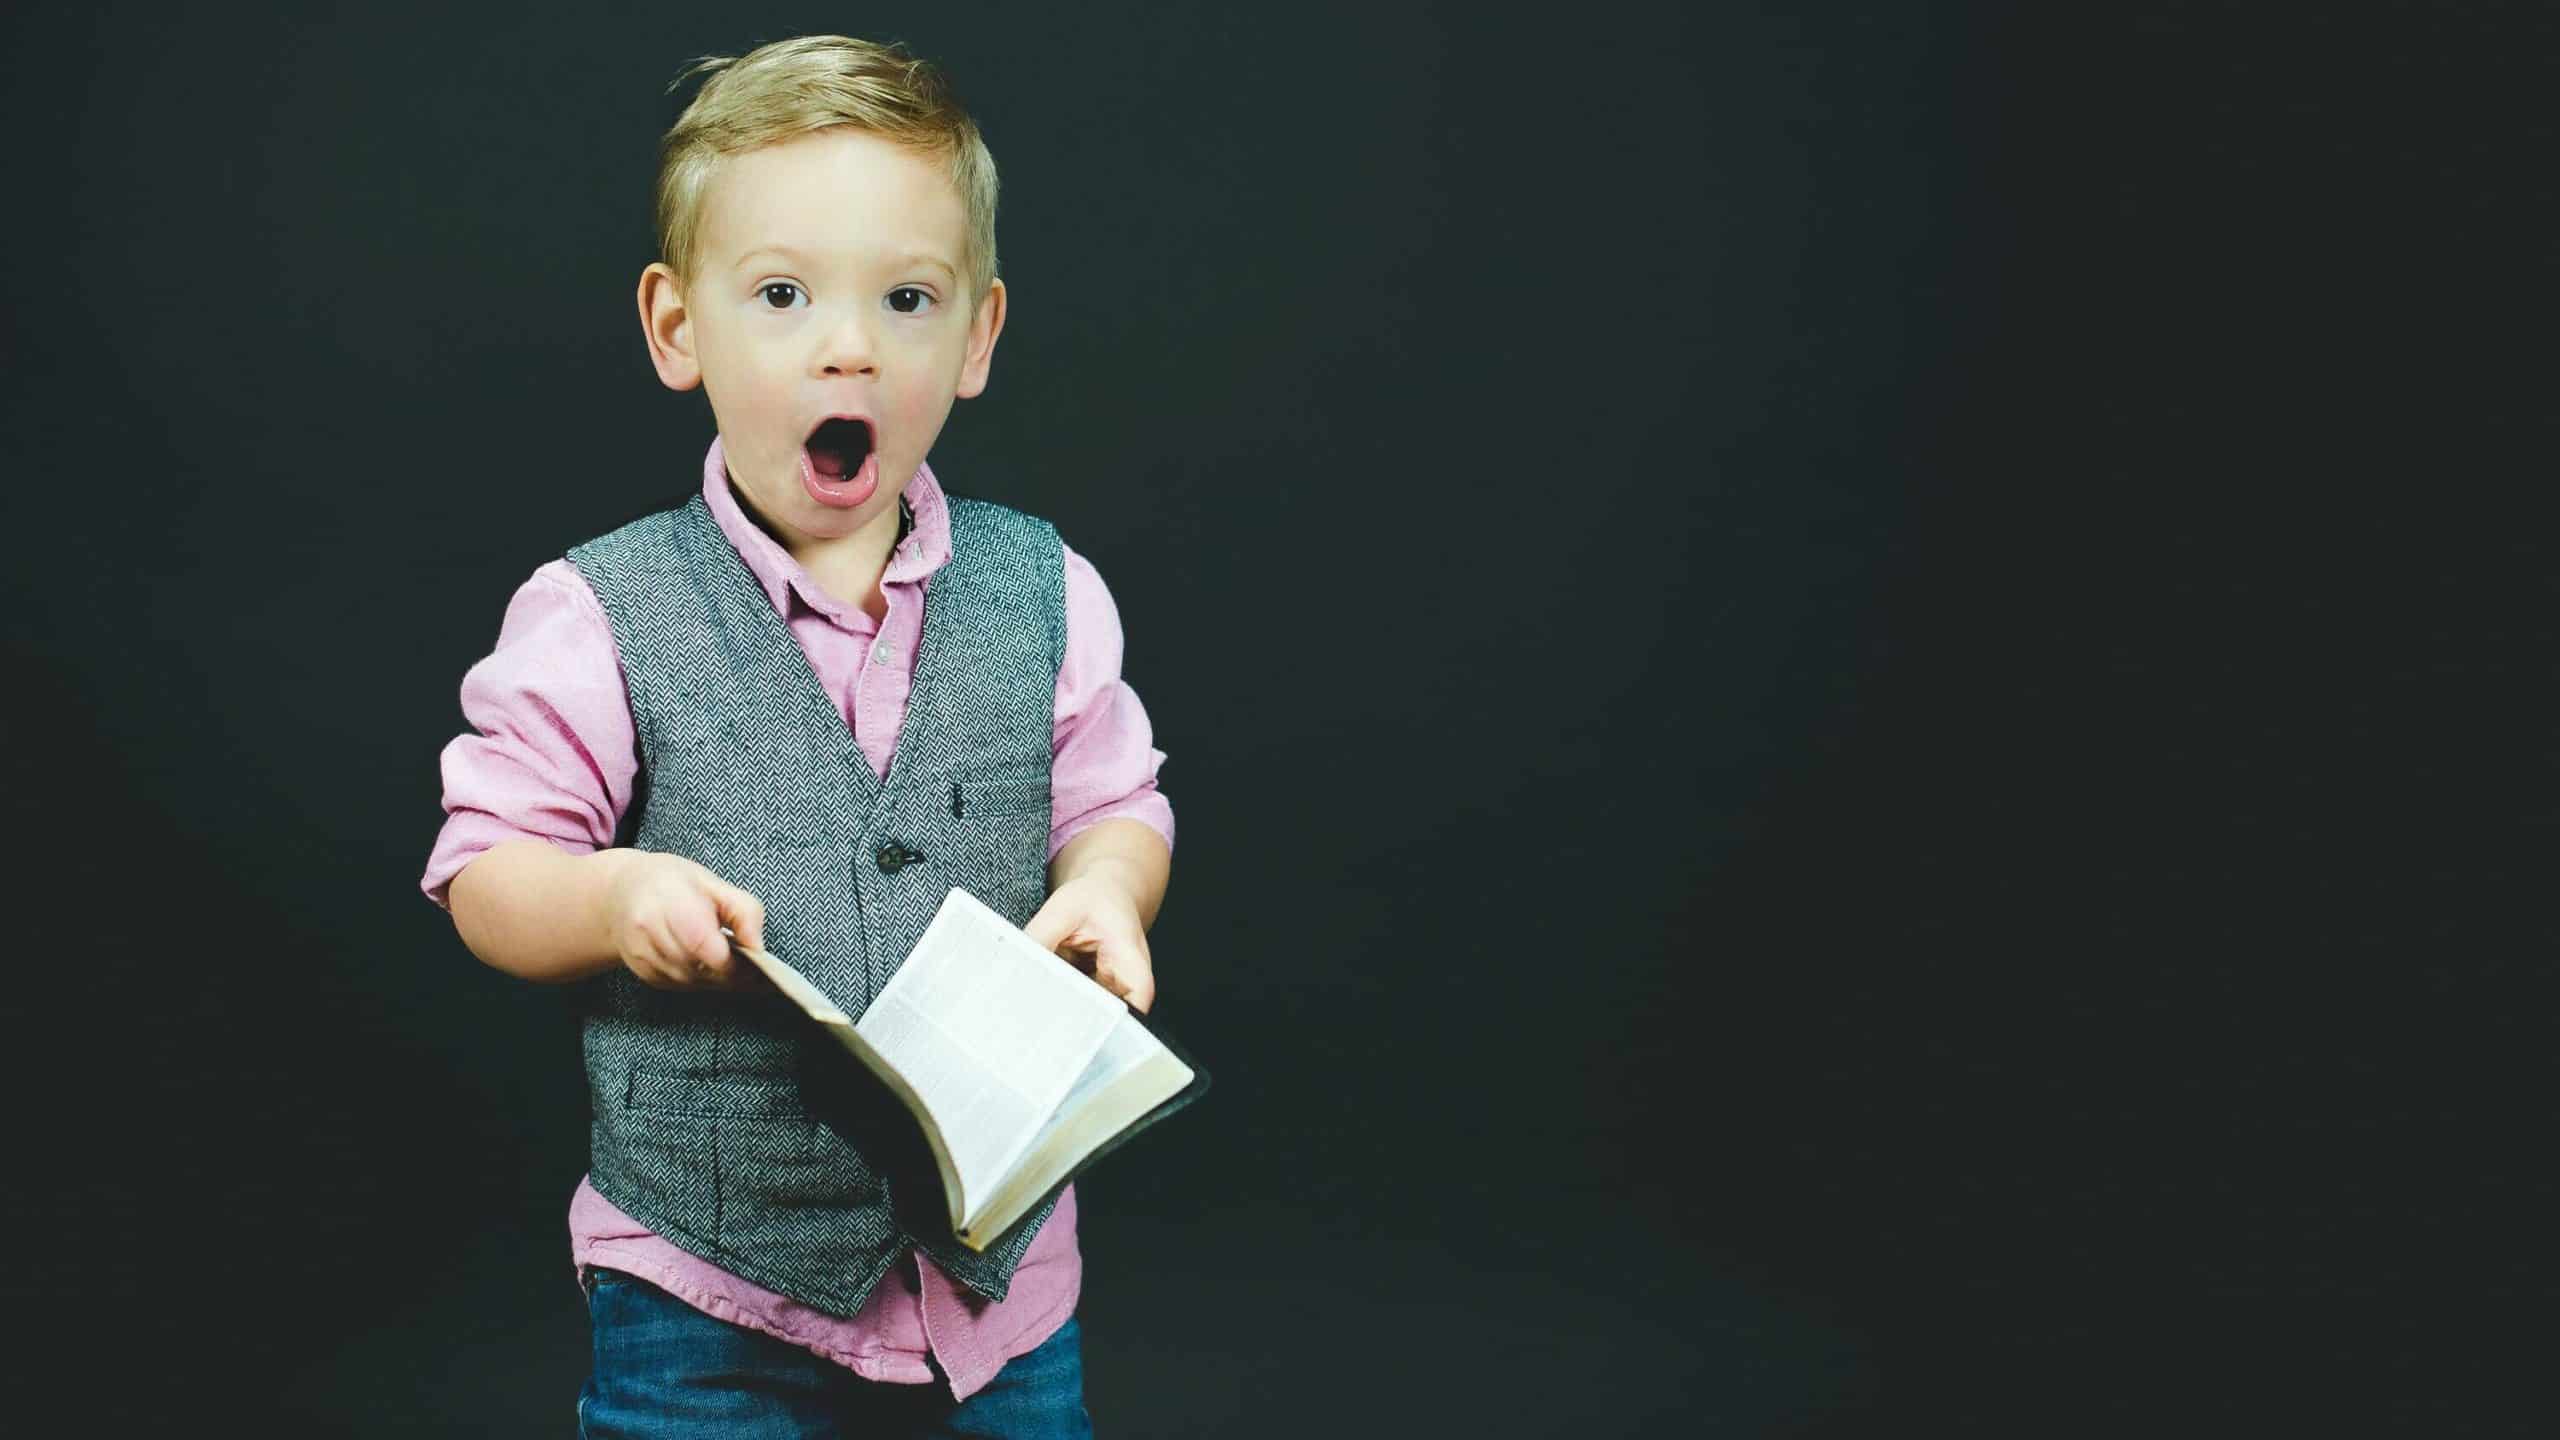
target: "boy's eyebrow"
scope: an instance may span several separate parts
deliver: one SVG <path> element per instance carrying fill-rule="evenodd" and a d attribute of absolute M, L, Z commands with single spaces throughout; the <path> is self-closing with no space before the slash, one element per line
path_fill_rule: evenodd
<path fill-rule="evenodd" d="M 804 264 L 808 261 L 806 256 L 788 246 L 771 245 L 759 247 L 742 255 L 736 263 L 736 268 L 743 268 L 758 255 L 770 254 Z M 929 265 L 943 270 L 946 275 L 956 276 L 956 270 L 947 262 L 935 256 L 920 251 L 896 258 L 896 265 L 903 266 L 913 264 Z"/>

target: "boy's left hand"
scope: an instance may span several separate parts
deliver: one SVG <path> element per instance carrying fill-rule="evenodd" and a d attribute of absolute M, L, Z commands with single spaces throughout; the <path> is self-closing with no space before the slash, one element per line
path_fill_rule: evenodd
<path fill-rule="evenodd" d="M 1106 872 L 1076 876 L 1052 891 L 1038 912 L 1022 927 L 1035 941 L 1070 962 L 1143 1014 L 1150 1008 L 1154 993 L 1150 952 L 1134 898 L 1113 876 Z"/>

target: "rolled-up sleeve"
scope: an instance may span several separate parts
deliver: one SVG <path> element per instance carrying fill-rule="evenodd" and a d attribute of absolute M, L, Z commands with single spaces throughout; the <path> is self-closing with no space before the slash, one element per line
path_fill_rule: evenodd
<path fill-rule="evenodd" d="M 469 669 L 460 688 L 461 709 L 472 731 L 447 743 L 440 756 L 445 818 L 419 884 L 429 900 L 449 909 L 450 881 L 475 856 L 507 840 L 536 837 L 577 855 L 608 847 L 630 802 L 638 761 L 628 698 L 608 620 L 583 579 L 564 558 L 542 566 L 518 589 L 507 607 L 495 649 Z"/>
<path fill-rule="evenodd" d="M 1122 678 L 1124 638 L 1117 606 L 1094 567 L 1070 547 L 1064 547 L 1067 632 L 1065 652 L 1058 676 L 1054 714 L 1050 859 L 1080 831 L 1109 818 L 1139 819 L 1158 831 L 1171 851 L 1175 820 L 1168 800 L 1157 787 L 1157 773 L 1167 755 L 1154 747 L 1150 720 L 1135 691 Z"/>

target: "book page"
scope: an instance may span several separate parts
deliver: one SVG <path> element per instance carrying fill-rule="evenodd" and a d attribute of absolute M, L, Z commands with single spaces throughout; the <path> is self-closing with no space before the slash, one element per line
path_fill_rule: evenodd
<path fill-rule="evenodd" d="M 907 959 L 853 1028 L 897 1071 L 925 1104 L 947 1144 L 962 1188 L 962 1214 L 980 1202 L 1076 1084 L 1127 1009 L 1123 1002 L 966 892 L 955 887 Z"/>
<path fill-rule="evenodd" d="M 1025 1146 L 1026 1153 L 1034 1151 L 1080 1115 L 1123 1076 L 1151 1057 L 1166 1052 L 1140 1024 L 1124 1016 L 1107 1035 L 1104 1043 L 1057 1107 Z M 1181 1067 L 1185 1084 L 1189 1078 L 1188 1067 Z"/>
<path fill-rule="evenodd" d="M 975 1249 L 1007 1228 L 1079 1162 L 1193 1080 L 1195 1073 L 1132 1016 L 1123 1015 L 1056 1111 L 1023 1150 L 995 1192 L 966 1216 L 959 1237 Z"/>

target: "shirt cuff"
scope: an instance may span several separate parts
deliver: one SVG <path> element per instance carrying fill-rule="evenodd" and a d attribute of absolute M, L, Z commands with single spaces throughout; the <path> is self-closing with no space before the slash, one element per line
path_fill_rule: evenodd
<path fill-rule="evenodd" d="M 438 906 L 450 912 L 449 888 L 454 877 L 479 855 L 501 843 L 519 839 L 539 839 L 571 855 L 591 854 L 597 847 L 583 841 L 533 834 L 485 811 L 465 809 L 451 812 L 434 848 L 419 886 L 427 898 Z"/>

